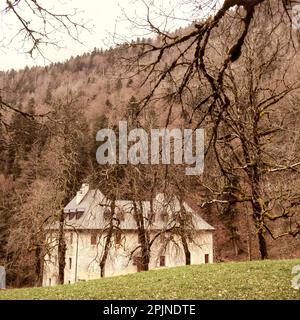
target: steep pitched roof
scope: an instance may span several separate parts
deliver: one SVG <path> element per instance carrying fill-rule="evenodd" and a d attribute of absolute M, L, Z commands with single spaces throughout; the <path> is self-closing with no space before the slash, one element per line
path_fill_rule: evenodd
<path fill-rule="evenodd" d="M 71 200 L 65 208 L 64 211 L 67 215 L 66 222 L 66 227 L 70 229 L 93 230 L 102 230 L 106 228 L 108 224 L 108 221 L 106 215 L 111 205 L 111 200 L 107 199 L 99 190 L 89 190 L 80 202 L 76 201 L 76 196 Z M 152 230 L 157 230 L 168 229 L 170 226 L 170 222 L 172 219 L 172 214 L 180 211 L 180 202 L 176 199 L 168 203 L 166 201 L 163 194 L 158 194 L 153 202 L 153 210 L 155 213 L 155 218 L 151 220 L 150 201 L 143 201 L 139 203 L 145 218 L 145 227 Z M 134 203 L 130 200 L 118 200 L 115 202 L 116 210 L 116 216 L 122 217 L 115 221 L 121 230 L 137 230 L 137 225 L 134 216 Z M 201 218 L 199 214 L 192 210 L 184 201 L 183 206 L 195 230 L 214 230 L 214 228 Z M 168 218 L 165 220 L 163 216 L 164 215 Z"/>

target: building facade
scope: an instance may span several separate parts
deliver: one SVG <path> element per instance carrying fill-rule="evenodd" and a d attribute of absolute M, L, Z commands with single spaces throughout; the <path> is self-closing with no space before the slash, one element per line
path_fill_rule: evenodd
<path fill-rule="evenodd" d="M 105 277 L 138 272 L 141 268 L 139 231 L 134 213 L 134 206 L 133 201 L 125 200 L 118 200 L 114 203 L 112 215 L 112 202 L 108 199 L 98 190 L 89 190 L 88 185 L 83 185 L 81 189 L 66 207 L 64 211 L 66 216 L 65 223 L 66 261 L 64 282 L 67 284 L 101 278 L 100 262 L 103 256 L 108 233 L 111 227 L 112 235 L 110 239 L 108 253 L 105 265 Z M 184 216 L 189 223 L 185 223 L 184 235 L 190 254 L 190 264 L 213 263 L 213 234 L 214 228 L 207 223 L 184 202 L 180 205 L 178 200 L 167 201 L 163 194 L 158 194 L 150 207 L 150 200 L 139 203 L 144 222 L 144 226 L 151 243 L 149 269 L 181 266 L 186 264 L 186 257 L 183 244 L 181 228 L 182 224 L 178 222 L 178 214 L 184 210 Z M 50 286 L 58 284 L 58 257 L 57 246 L 53 245 L 53 251 L 45 257 L 43 280 L 43 286 Z M 57 228 L 53 226 L 48 229 L 47 239 L 49 243 L 55 243 L 57 238 Z"/>

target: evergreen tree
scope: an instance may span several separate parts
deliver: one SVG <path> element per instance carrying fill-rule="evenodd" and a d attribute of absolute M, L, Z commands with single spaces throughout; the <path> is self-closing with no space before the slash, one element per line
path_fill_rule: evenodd
<path fill-rule="evenodd" d="M 131 126 L 137 123 L 137 119 L 139 111 L 139 105 L 135 96 L 132 96 L 129 101 L 127 105 L 126 118 L 127 116 L 129 126 Z"/>

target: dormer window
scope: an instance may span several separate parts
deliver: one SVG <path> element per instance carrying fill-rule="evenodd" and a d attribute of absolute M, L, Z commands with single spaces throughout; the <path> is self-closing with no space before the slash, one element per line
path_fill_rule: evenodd
<path fill-rule="evenodd" d="M 76 213 L 75 211 L 71 211 L 70 213 L 69 211 L 69 220 L 72 220 L 74 217 L 75 219 Z"/>
<path fill-rule="evenodd" d="M 77 212 L 76 213 L 76 220 L 80 219 L 82 217 L 83 213 Z"/>
<path fill-rule="evenodd" d="M 71 220 L 75 218 L 76 220 L 80 219 L 83 215 L 85 211 L 84 208 L 79 208 L 77 209 L 71 209 L 67 211 L 69 212 L 66 212 L 67 216 L 68 216 L 69 220 Z"/>
<path fill-rule="evenodd" d="M 83 215 L 85 210 L 82 208 L 80 208 L 76 210 L 76 218 L 77 220 L 81 218 Z"/>

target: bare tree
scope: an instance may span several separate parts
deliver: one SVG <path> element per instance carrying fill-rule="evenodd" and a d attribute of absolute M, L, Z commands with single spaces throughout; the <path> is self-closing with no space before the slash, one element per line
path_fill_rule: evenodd
<path fill-rule="evenodd" d="M 27 187 L 22 183 L 22 187 L 16 190 L 19 205 L 18 212 L 10 222 L 10 232 L 7 247 L 6 245 L 8 270 L 16 270 L 20 277 L 25 276 L 24 267 L 28 268 L 28 277 L 35 273 L 35 285 L 41 285 L 45 256 L 51 256 L 56 251 L 58 255 L 58 266 L 59 283 L 64 283 L 65 255 L 66 251 L 65 228 L 65 219 L 64 208 L 68 202 L 70 194 L 74 194 L 80 184 L 84 174 L 85 157 L 87 153 L 84 148 L 86 143 L 84 134 L 81 130 L 87 127 L 78 105 L 79 103 L 74 97 L 66 96 L 65 101 L 56 100 L 53 105 L 55 118 L 50 120 L 47 124 L 48 129 L 51 134 L 48 138 L 42 154 L 38 159 L 31 158 L 37 163 L 31 163 L 36 169 L 37 173 L 33 183 L 28 183 Z M 47 239 L 47 234 L 51 232 L 52 225 L 57 225 L 57 232 L 52 232 L 52 239 Z M 17 285 L 21 285 L 22 279 Z"/>
<path fill-rule="evenodd" d="M 229 106 L 229 98 L 224 91 L 224 86 L 223 82 L 225 73 L 229 66 L 238 60 L 241 55 L 243 45 L 249 32 L 250 26 L 256 15 L 263 10 L 270 24 L 278 22 L 272 20 L 274 16 L 280 14 L 283 23 L 290 18 L 286 1 L 280 0 L 276 1 L 262 0 L 251 1 L 245 0 L 226 0 L 219 9 L 211 10 L 211 8 L 216 8 L 218 1 L 208 1 L 202 6 L 206 8 L 206 14 L 198 17 L 198 21 L 193 24 L 183 35 L 173 34 L 155 24 L 151 19 L 152 4 L 143 1 L 146 7 L 147 14 L 143 21 L 136 20 L 132 21 L 133 26 L 139 29 L 146 28 L 158 37 L 158 42 L 139 42 L 132 44 L 140 49 L 137 56 L 125 60 L 128 66 L 128 71 L 137 72 L 145 75 L 142 85 L 152 82 L 153 84 L 149 94 L 145 96 L 140 110 L 147 106 L 151 100 L 161 99 L 166 95 L 160 90 L 164 84 L 167 77 L 171 78 L 174 84 L 174 90 L 166 94 L 170 96 L 177 96 L 181 103 L 181 107 L 185 112 L 185 95 L 191 95 L 196 82 L 201 84 L 203 96 L 198 100 L 195 109 L 205 109 L 207 114 L 217 110 L 219 114 Z M 210 56 L 210 50 L 213 45 L 216 34 L 220 33 L 226 27 L 232 27 L 232 22 L 235 25 L 233 35 L 228 41 L 228 45 L 218 58 L 211 61 Z M 203 7 L 197 2 L 190 1 L 191 5 Z M 236 12 L 234 21 L 229 17 Z M 161 64 L 168 60 L 165 69 Z M 165 15 L 166 20 L 173 18 Z"/>
<path fill-rule="evenodd" d="M 34 58 L 38 56 L 42 57 L 46 60 L 47 56 L 44 52 L 45 48 L 50 46 L 59 48 L 61 46 L 59 36 L 61 34 L 66 34 L 75 41 L 80 42 L 80 33 L 84 30 L 88 30 L 87 23 L 81 20 L 79 12 L 66 5 L 62 11 L 57 11 L 53 5 L 46 4 L 41 1 L 31 0 L 19 0 L 13 1 L 5 0 L 0 7 L 1 14 L 2 26 L 4 29 L 3 35 L 0 40 L 0 46 L 5 50 L 6 47 L 11 48 L 14 42 L 20 43 L 21 51 L 29 55 Z M 1 111 L 0 122 L 6 124 L 5 119 L 2 115 L 3 112 L 16 112 L 28 118 L 38 118 L 46 115 L 33 115 L 27 112 L 21 110 L 4 99 L 0 93 L 0 105 Z M 13 25 L 13 29 L 11 31 L 11 25 Z"/>
<path fill-rule="evenodd" d="M 296 192 L 288 192 L 290 199 L 285 198 L 277 201 L 285 204 L 282 214 L 270 214 L 276 198 L 274 194 L 266 197 L 263 192 L 270 181 L 282 182 L 281 178 L 274 178 L 275 172 L 295 172 L 299 167 L 299 162 L 296 156 L 286 160 L 282 152 L 270 152 L 269 147 L 274 146 L 276 133 L 282 132 L 282 124 L 275 125 L 278 115 L 273 119 L 269 118 L 289 94 L 299 89 L 299 79 L 289 79 L 289 71 L 295 61 L 296 45 L 291 23 L 290 11 L 292 2 L 280 0 L 276 1 L 262 0 L 253 1 L 241 0 L 226 0 L 218 8 L 216 1 L 208 1 L 203 5 L 206 9 L 206 15 L 199 15 L 189 28 L 172 33 L 165 28 L 165 24 L 156 25 L 152 14 L 154 10 L 153 3 L 144 2 L 147 13 L 143 20 L 132 20 L 133 27 L 140 29 L 145 28 L 157 35 L 157 41 L 137 41 L 132 45 L 140 49 L 134 58 L 124 57 L 124 62 L 128 67 L 128 71 L 145 76 L 142 85 L 150 84 L 150 91 L 141 102 L 140 112 L 158 101 L 168 101 L 167 125 L 171 116 L 180 110 L 184 121 L 193 128 L 206 127 L 208 141 L 206 151 L 206 156 L 211 152 L 215 155 L 215 159 L 224 178 L 219 198 L 207 202 L 231 205 L 246 202 L 251 203 L 253 220 L 257 230 L 260 253 L 263 259 L 268 256 L 265 236 L 266 232 L 276 239 L 265 220 L 275 221 L 284 218 L 292 218 L 295 214 L 295 203 Z M 288 233 L 295 236 L 300 232 L 296 222 L 296 229 L 291 229 Z M 285 108 L 280 115 L 285 119 L 289 111 Z M 273 178 L 267 181 L 262 176 L 272 174 Z M 199 6 L 199 1 L 190 1 L 191 5 Z M 165 21 L 172 19 L 172 15 L 165 15 Z M 289 129 L 289 124 L 284 122 L 285 130 Z M 268 139 L 274 139 L 268 146 Z M 237 195 L 239 187 L 243 192 Z"/>
<path fill-rule="evenodd" d="M 22 0 L 12 1 L 6 0 L 1 9 L 3 22 L 3 26 L 10 24 L 12 19 L 15 22 L 13 32 L 14 33 L 12 39 L 7 39 L 3 37 L 0 42 L 1 46 L 5 48 L 7 42 L 11 44 L 14 41 L 21 40 L 21 49 L 25 50 L 25 53 L 31 56 L 36 52 L 41 55 L 44 56 L 43 50 L 46 45 L 51 45 L 59 48 L 60 42 L 58 36 L 61 33 L 65 33 L 75 41 L 79 41 L 79 36 L 82 31 L 87 29 L 86 23 L 79 19 L 79 13 L 76 9 L 72 9 L 69 5 L 64 8 L 55 9 L 53 5 L 46 4 L 41 1 L 31 0 Z"/>
<path fill-rule="evenodd" d="M 254 224 L 257 231 L 260 256 L 265 260 L 268 256 L 266 237 L 267 233 L 274 239 L 286 234 L 297 236 L 300 232 L 295 199 L 299 197 L 297 178 L 300 166 L 298 137 L 299 133 L 299 124 L 294 121 L 294 106 L 288 99 L 299 93 L 299 79 L 290 76 L 296 58 L 288 45 L 288 40 L 282 34 L 287 30 L 279 24 L 271 29 L 261 16 L 254 20 L 251 30 L 252 32 L 245 41 L 243 54 L 240 59 L 240 63 L 234 68 L 229 68 L 226 74 L 225 89 L 227 94 L 231 99 L 231 103 L 222 115 L 222 120 L 216 134 L 216 139 L 214 143 L 214 151 L 224 179 L 223 188 L 216 193 L 217 197 L 207 203 L 219 202 L 226 206 L 233 206 L 240 203 L 250 204 Z M 287 230 L 282 234 L 275 235 L 272 230 L 272 222 L 281 219 L 289 219 L 290 223 Z M 283 174 L 295 179 L 295 185 L 283 179 Z"/>

